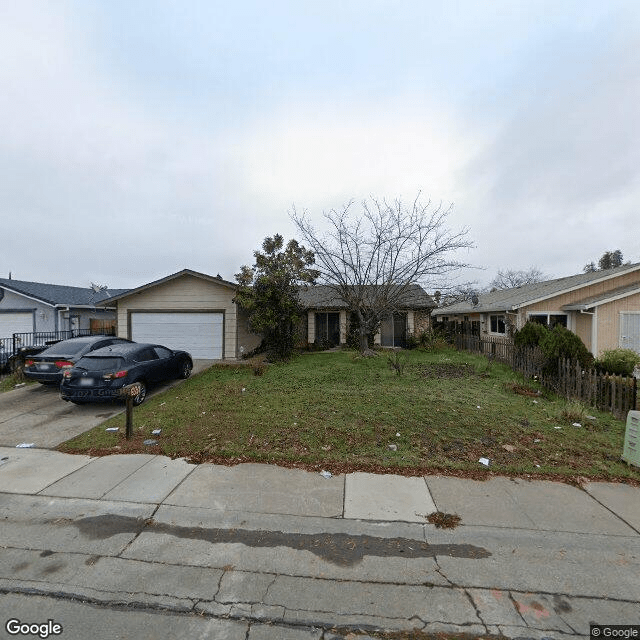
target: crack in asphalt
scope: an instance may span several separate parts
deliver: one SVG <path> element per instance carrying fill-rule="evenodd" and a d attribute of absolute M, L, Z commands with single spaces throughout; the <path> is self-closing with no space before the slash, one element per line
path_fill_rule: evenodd
<path fill-rule="evenodd" d="M 131 533 L 138 537 L 146 528 L 147 532 L 169 535 L 177 538 L 202 540 L 215 544 L 242 544 L 249 547 L 270 548 L 282 546 L 301 551 L 308 551 L 329 562 L 339 566 L 352 566 L 367 556 L 415 558 L 432 558 L 443 556 L 471 559 L 483 559 L 493 555 L 483 547 L 467 544 L 431 544 L 417 540 L 398 537 L 394 538 L 382 538 L 365 535 L 351 535 L 339 533 L 308 534 L 239 529 L 188 527 L 157 522 L 150 518 L 146 519 L 110 514 L 64 521 L 64 524 L 75 526 L 82 535 L 90 539 L 105 539 L 118 534 Z M 60 524 L 59 520 L 52 520 L 46 524 Z"/>

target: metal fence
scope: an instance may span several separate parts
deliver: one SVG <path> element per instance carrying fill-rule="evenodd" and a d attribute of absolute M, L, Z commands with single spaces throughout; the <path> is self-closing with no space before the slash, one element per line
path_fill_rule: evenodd
<path fill-rule="evenodd" d="M 34 347 L 45 346 L 63 340 L 75 337 L 93 335 L 115 335 L 115 328 L 108 328 L 103 330 L 84 329 L 44 332 L 15 333 L 10 337 L 4 338 L 0 338 L 0 371 L 7 368 L 7 364 L 11 356 L 19 353 L 20 349 L 27 347 Z"/>

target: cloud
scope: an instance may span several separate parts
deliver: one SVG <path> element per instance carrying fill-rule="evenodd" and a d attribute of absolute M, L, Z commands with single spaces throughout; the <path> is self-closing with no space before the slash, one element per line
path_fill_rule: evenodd
<path fill-rule="evenodd" d="M 351 198 L 360 199 L 371 195 L 392 198 L 400 196 L 412 199 L 420 189 L 426 197 L 448 201 L 455 195 L 452 174 L 467 160 L 464 136 L 459 124 L 445 109 L 429 104 L 419 96 L 407 94 L 367 102 L 333 96 L 331 102 L 310 95 L 304 104 L 293 102 L 286 107 L 261 119 L 243 139 L 238 150 L 238 160 L 250 188 L 277 202 L 321 209 L 344 204 Z"/>

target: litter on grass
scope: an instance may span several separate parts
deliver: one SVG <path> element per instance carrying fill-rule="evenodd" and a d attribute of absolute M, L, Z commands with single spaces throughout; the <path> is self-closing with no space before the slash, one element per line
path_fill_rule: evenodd
<path fill-rule="evenodd" d="M 590 420 L 594 420 L 598 419 L 594 416 L 587 415 L 586 418 L 586 419 Z"/>
<path fill-rule="evenodd" d="M 157 441 L 152 439 L 148 439 L 143 442 L 144 445 L 157 445 Z"/>
<path fill-rule="evenodd" d="M 505 450 L 509 452 L 514 452 L 516 448 L 515 446 L 509 444 L 505 444 L 501 447 Z"/>
<path fill-rule="evenodd" d="M 16 445 L 16 448 L 31 448 L 35 446 L 35 443 L 23 443 Z"/>
<path fill-rule="evenodd" d="M 554 429 L 559 430 L 563 427 L 560 426 L 555 426 Z"/>
<path fill-rule="evenodd" d="M 582 424 L 577 422 L 575 422 L 571 424 L 573 425 L 571 426 L 578 427 L 582 427 Z"/>
<path fill-rule="evenodd" d="M 389 449 L 393 451 L 397 451 L 397 445 L 393 444 L 389 444 L 388 447 Z"/>
<path fill-rule="evenodd" d="M 158 435 L 160 434 L 162 430 L 160 429 L 155 429 L 152 431 L 152 435 Z"/>
<path fill-rule="evenodd" d="M 115 432 L 119 431 L 119 427 L 110 427 L 105 429 L 106 432 Z"/>
<path fill-rule="evenodd" d="M 328 479 L 332 477 L 332 473 L 328 471 L 324 470 L 323 469 L 320 473 L 320 475 L 326 479 Z"/>
<path fill-rule="evenodd" d="M 490 462 L 490 461 L 488 458 L 482 457 L 480 458 L 479 458 L 478 462 L 486 466 L 489 466 Z"/>

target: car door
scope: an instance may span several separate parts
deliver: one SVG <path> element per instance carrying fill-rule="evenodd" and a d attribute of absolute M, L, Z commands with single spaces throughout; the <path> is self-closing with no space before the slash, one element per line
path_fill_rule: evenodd
<path fill-rule="evenodd" d="M 173 352 L 167 348 L 159 345 L 154 347 L 154 349 L 159 360 L 159 374 L 162 375 L 163 380 L 177 378 L 177 363 Z"/>
<path fill-rule="evenodd" d="M 143 377 L 148 383 L 152 383 L 162 379 L 162 363 L 155 351 L 152 347 L 145 347 L 138 352 L 135 357 L 135 360 L 139 363 L 141 372 L 139 377 Z"/>

